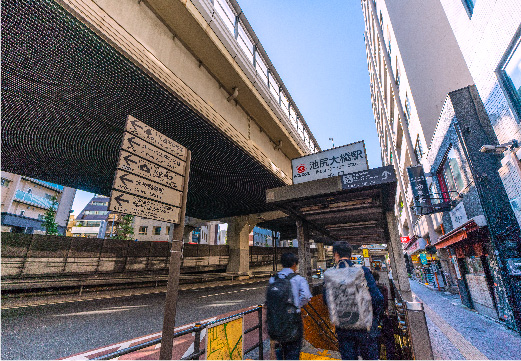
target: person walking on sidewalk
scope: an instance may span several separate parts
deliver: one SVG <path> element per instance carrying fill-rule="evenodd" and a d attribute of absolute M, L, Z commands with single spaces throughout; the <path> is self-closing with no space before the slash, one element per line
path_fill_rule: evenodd
<path fill-rule="evenodd" d="M 298 260 L 297 256 L 292 253 L 285 253 L 281 255 L 282 270 L 270 278 L 266 296 L 267 318 L 268 333 L 271 339 L 276 341 L 275 353 L 278 360 L 298 360 L 299 358 L 303 336 L 303 325 L 301 315 L 301 307 L 308 303 L 312 296 L 306 279 L 297 274 Z"/>
<path fill-rule="evenodd" d="M 364 359 L 375 360 L 379 358 L 378 338 L 379 334 L 378 326 L 380 317 L 384 308 L 384 301 L 383 296 L 377 286 L 371 271 L 366 267 L 355 266 L 351 261 L 352 248 L 345 242 L 336 242 L 333 246 L 333 251 L 336 267 L 328 269 L 324 274 L 325 281 L 323 291 L 324 301 L 328 307 L 331 322 L 336 326 L 336 330 L 340 353 L 343 360 L 357 360 L 359 355 Z"/>

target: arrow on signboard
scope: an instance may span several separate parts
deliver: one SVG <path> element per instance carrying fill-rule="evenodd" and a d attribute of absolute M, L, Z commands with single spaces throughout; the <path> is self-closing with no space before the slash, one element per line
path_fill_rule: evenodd
<path fill-rule="evenodd" d="M 128 138 L 128 142 L 130 146 L 131 146 L 134 151 L 135 151 L 134 144 L 138 146 L 140 146 L 140 144 L 134 141 L 135 137 L 130 137 L 132 138 Z"/>
<path fill-rule="evenodd" d="M 114 198 L 114 199 L 118 204 L 121 208 L 122 204 L 122 202 L 131 203 L 128 200 L 124 199 L 123 200 L 123 195 L 121 194 Z"/>
<path fill-rule="evenodd" d="M 387 171 L 384 171 L 382 174 L 382 179 L 384 180 L 388 178 L 388 176 L 392 175 L 392 173 Z"/>
<path fill-rule="evenodd" d="M 127 186 L 126 182 L 135 183 L 132 180 L 127 178 L 128 175 L 126 174 L 124 174 L 119 177 L 119 178 L 124 185 L 124 186 L 128 187 Z"/>
<path fill-rule="evenodd" d="M 145 172 L 150 174 L 151 170 L 150 169 L 146 164 L 143 164 L 139 166 L 139 169 Z"/>
<path fill-rule="evenodd" d="M 143 127 L 138 124 L 140 123 L 136 120 L 131 120 L 130 122 L 134 128 L 138 128 L 143 129 Z"/>
<path fill-rule="evenodd" d="M 129 166 L 130 168 L 130 163 L 138 164 L 139 163 L 131 159 L 132 155 L 130 154 L 122 158 L 126 161 L 128 167 Z"/>

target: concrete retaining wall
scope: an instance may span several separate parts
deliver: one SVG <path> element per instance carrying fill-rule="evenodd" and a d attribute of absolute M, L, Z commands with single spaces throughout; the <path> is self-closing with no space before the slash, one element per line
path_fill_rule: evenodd
<path fill-rule="evenodd" d="M 164 242 L 142 242 L 89 238 L 38 235 L 7 233 L 3 232 L 1 246 L 1 267 L 2 289 L 6 289 L 4 282 L 11 289 L 17 289 L 16 283 L 36 285 L 35 280 L 63 279 L 77 277 L 85 279 L 95 277 L 98 282 L 103 277 L 109 280 L 112 275 L 125 278 L 164 279 L 168 273 L 168 264 L 171 244 Z M 225 271 L 229 256 L 229 249 L 227 245 L 200 245 L 184 244 L 181 273 L 201 272 L 206 271 L 214 272 Z M 273 262 L 273 248 L 263 247 L 250 247 L 250 267 L 251 271 L 271 271 Z M 297 254 L 297 248 L 278 248 L 278 259 L 283 252 L 292 252 Z"/>

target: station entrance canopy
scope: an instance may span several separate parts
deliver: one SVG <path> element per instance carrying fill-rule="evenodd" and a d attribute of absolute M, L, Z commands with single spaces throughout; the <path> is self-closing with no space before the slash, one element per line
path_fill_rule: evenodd
<path fill-rule="evenodd" d="M 2 37 L 2 152 L 1 156 L 2 170 L 100 194 L 109 195 L 117 164 L 120 145 L 127 117 L 131 115 L 191 150 L 192 158 L 187 210 L 188 215 L 203 219 L 212 219 L 267 211 L 272 209 L 265 203 L 265 190 L 283 185 L 283 181 L 194 110 L 119 52 L 101 37 L 52 0 L 2 3 L 2 33 L 10 35 Z"/>
<path fill-rule="evenodd" d="M 292 239 L 297 238 L 297 231 L 294 220 L 299 219 L 306 222 L 309 226 L 310 238 L 317 242 L 330 244 L 338 240 L 347 240 L 354 248 L 368 244 L 384 244 L 389 243 L 390 237 L 388 224 L 387 213 L 394 213 L 394 198 L 396 187 L 396 177 L 392 165 L 349 174 L 272 189 L 268 190 L 266 194 L 267 203 L 275 205 L 290 216 L 270 221 L 262 222 L 257 226 L 280 231 L 282 239 Z"/>

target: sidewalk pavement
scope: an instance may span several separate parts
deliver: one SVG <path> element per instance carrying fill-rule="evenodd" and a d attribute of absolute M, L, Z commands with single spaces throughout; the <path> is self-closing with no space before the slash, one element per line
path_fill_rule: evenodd
<path fill-rule="evenodd" d="M 416 281 L 410 280 L 411 288 L 416 299 L 423 302 L 432 346 L 435 359 L 444 359 L 461 360 L 470 359 L 474 360 L 481 359 L 519 359 L 521 355 L 521 335 L 507 328 L 501 322 L 482 315 L 462 305 L 459 296 L 446 292 L 435 291 Z"/>

